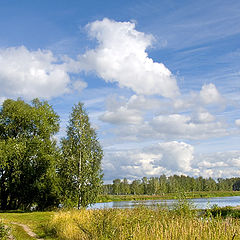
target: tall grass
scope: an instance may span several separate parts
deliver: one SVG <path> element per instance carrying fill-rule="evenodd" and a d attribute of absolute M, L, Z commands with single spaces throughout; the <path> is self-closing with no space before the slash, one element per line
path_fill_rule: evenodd
<path fill-rule="evenodd" d="M 164 209 L 159 207 L 153 209 L 145 207 L 139 207 L 132 209 L 113 209 L 91 210 L 79 210 L 63 211 L 56 213 L 47 227 L 48 231 L 52 233 L 57 239 L 68 240 L 98 240 L 116 239 L 123 240 L 162 240 L 160 239 L 169 240 L 193 240 L 202 239 L 211 240 L 239 239 L 240 227 L 240 219 L 215 217 L 211 216 L 205 217 L 198 217 L 195 211 L 188 211 L 185 205 L 182 212 L 180 207 L 173 210 Z"/>
<path fill-rule="evenodd" d="M 0 239 L 3 240 L 7 239 L 9 231 L 10 231 L 10 228 L 6 226 L 5 225 L 2 221 L 1 219 L 0 224 Z"/>

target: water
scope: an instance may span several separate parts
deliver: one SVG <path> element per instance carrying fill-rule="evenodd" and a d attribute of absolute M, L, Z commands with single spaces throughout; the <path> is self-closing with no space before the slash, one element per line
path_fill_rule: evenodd
<path fill-rule="evenodd" d="M 116 202 L 100 203 L 96 203 L 89 208 L 93 209 L 112 208 L 132 208 L 139 205 L 149 206 L 153 206 L 158 204 L 167 206 L 171 207 L 175 202 L 176 204 L 177 200 L 143 200 L 139 201 L 124 201 Z M 201 209 L 211 208 L 214 205 L 218 205 L 219 207 L 232 206 L 232 207 L 240 205 L 240 196 L 234 196 L 232 197 L 224 197 L 206 198 L 202 198 L 190 199 L 187 201 L 191 201 L 196 208 Z"/>

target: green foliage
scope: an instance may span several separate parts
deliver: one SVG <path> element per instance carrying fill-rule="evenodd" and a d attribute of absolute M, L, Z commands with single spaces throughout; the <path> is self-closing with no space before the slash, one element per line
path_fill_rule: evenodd
<path fill-rule="evenodd" d="M 152 178 L 143 177 L 141 180 L 137 179 L 133 180 L 131 184 L 125 181 L 127 180 L 114 179 L 112 184 L 107 184 L 103 186 L 103 194 L 127 195 L 125 194 L 142 195 L 144 194 L 149 195 L 162 195 L 171 193 L 186 192 L 200 192 L 233 191 L 231 190 L 237 191 L 239 188 L 239 178 L 233 178 L 225 179 L 219 178 L 216 182 L 214 179 L 210 178 L 197 177 L 197 178 L 181 175 L 182 176 L 175 175 L 167 177 L 164 174 L 159 177 L 150 177 Z"/>
<path fill-rule="evenodd" d="M 225 217 L 223 218 L 229 217 L 236 218 L 240 218 L 240 210 L 238 209 L 233 209 L 233 207 L 228 206 L 224 207 L 220 207 L 217 205 L 213 205 L 212 208 L 206 210 L 205 213 L 206 216 L 215 217 Z"/>
<path fill-rule="evenodd" d="M 10 228 L 5 225 L 1 220 L 0 222 L 0 239 L 4 240 L 7 239 L 10 229 Z"/>
<path fill-rule="evenodd" d="M 100 240 L 113 239 L 155 240 L 176 239 L 186 240 L 193 239 L 201 239 L 205 240 L 214 239 L 239 239 L 240 226 L 239 219 L 234 219 L 230 218 L 226 219 L 222 218 L 214 218 L 210 219 L 202 216 L 198 217 L 194 215 L 185 214 L 183 215 L 171 210 L 159 207 L 153 209 L 145 207 L 138 207 L 131 209 L 115 209 L 87 210 L 83 209 L 79 211 L 74 210 L 65 212 L 66 211 L 61 211 L 55 214 L 55 215 L 48 225 L 49 232 L 53 230 L 52 232 L 57 239 L 69 240 L 78 239 Z"/>
<path fill-rule="evenodd" d="M 191 200 L 188 200 L 184 194 L 182 193 L 180 193 L 177 198 L 177 202 L 173 204 L 173 209 L 174 213 L 178 215 L 189 216 L 194 216 L 196 213 L 195 207 Z"/>
<path fill-rule="evenodd" d="M 84 108 L 82 103 L 79 103 L 74 106 L 72 111 L 67 129 L 67 137 L 62 139 L 61 143 L 62 151 L 62 157 L 59 162 L 59 167 L 58 171 L 61 182 L 61 187 L 64 204 L 73 206 L 77 204 L 78 208 L 87 206 L 96 201 L 98 193 L 100 192 L 102 183 L 101 162 L 103 156 L 103 152 L 97 138 L 95 130 L 91 127 L 88 116 Z"/>
<path fill-rule="evenodd" d="M 59 118 L 50 105 L 46 102 L 42 102 L 37 99 L 33 100 L 31 105 L 19 99 L 16 101 L 10 99 L 5 100 L 0 111 L 0 198 L 1 209 L 29 209 L 35 202 L 40 210 L 56 203 L 58 192 L 56 188 L 55 160 L 57 155 L 56 144 L 52 137 L 56 134 L 59 128 Z"/>

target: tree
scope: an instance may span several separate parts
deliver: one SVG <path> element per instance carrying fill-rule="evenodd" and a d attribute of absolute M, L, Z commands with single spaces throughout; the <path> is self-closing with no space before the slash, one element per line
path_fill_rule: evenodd
<path fill-rule="evenodd" d="M 113 194 L 118 195 L 120 194 L 120 188 L 121 180 L 119 179 L 114 179 L 113 182 Z"/>
<path fill-rule="evenodd" d="M 58 172 L 60 177 L 63 200 L 66 205 L 76 205 L 77 203 L 78 208 L 87 206 L 95 202 L 97 197 L 101 190 L 102 180 L 101 160 L 103 156 L 103 152 L 97 138 L 95 130 L 91 127 L 88 116 L 84 108 L 82 103 L 79 103 L 74 106 L 71 114 L 69 124 L 67 127 L 67 137 L 63 138 L 61 142 L 62 156 L 59 166 Z"/>
<path fill-rule="evenodd" d="M 121 194 L 126 194 L 124 195 L 130 194 L 130 188 L 127 178 L 124 178 L 122 182 L 120 184 L 120 190 Z"/>
<path fill-rule="evenodd" d="M 233 184 L 233 188 L 232 186 L 233 191 L 240 191 L 240 180 L 238 180 Z"/>
<path fill-rule="evenodd" d="M 141 186 L 141 180 L 133 180 L 130 186 L 131 190 L 131 192 L 134 196 L 135 195 L 143 194 L 143 190 Z"/>
<path fill-rule="evenodd" d="M 33 100 L 31 105 L 26 103 L 20 99 L 16 101 L 10 99 L 5 100 L 0 111 L 0 193 L 1 209 L 15 209 L 20 208 L 25 209 L 30 208 L 33 204 L 37 204 L 38 208 L 41 209 L 58 204 L 58 190 L 55 171 L 56 159 L 57 152 L 56 143 L 53 139 L 54 134 L 58 132 L 59 126 L 59 118 L 50 105 L 46 102 L 42 102 L 37 99 Z"/>

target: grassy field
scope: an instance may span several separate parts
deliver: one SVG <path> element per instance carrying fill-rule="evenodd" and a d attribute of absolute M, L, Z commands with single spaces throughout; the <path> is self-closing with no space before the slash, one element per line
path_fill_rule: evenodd
<path fill-rule="evenodd" d="M 35 239 L 33 238 L 28 236 L 21 226 L 17 226 L 19 225 L 12 224 L 12 222 L 16 222 L 18 223 L 25 224 L 31 228 L 40 238 L 49 239 L 56 239 L 49 236 L 48 237 L 45 231 L 45 227 L 47 224 L 52 218 L 55 213 L 51 212 L 25 212 L 27 213 L 21 212 L 8 212 L 6 213 L 0 213 L 0 219 L 2 219 L 4 224 L 5 224 L 11 228 L 12 235 L 14 236 L 16 240 L 22 240 Z"/>
<path fill-rule="evenodd" d="M 105 240 L 109 239 L 130 240 L 153 240 L 158 239 L 175 240 L 195 240 L 199 239 L 214 240 L 225 240 L 229 239 L 236 240 L 240 240 L 240 208 L 233 208 L 229 207 L 221 208 L 216 207 L 208 210 L 195 210 L 187 200 L 185 198 L 179 199 L 173 210 L 166 209 L 159 206 L 153 209 L 142 206 L 131 209 L 76 210 L 49 212 L 6 212 L 0 213 L 0 217 L 5 225 L 10 227 L 12 235 L 18 240 L 22 240 L 37 239 L 27 235 L 22 227 L 12 223 L 20 223 L 29 226 L 41 239 L 56 240 Z M 228 197 L 230 193 L 224 192 Z M 193 194 L 191 196 L 197 196 Z"/>
<path fill-rule="evenodd" d="M 26 224 L 43 239 L 62 240 L 105 240 L 109 239 L 124 240 L 180 240 L 217 240 L 240 239 L 240 209 L 235 209 L 228 207 L 222 209 L 218 208 L 200 212 L 191 208 L 189 204 L 183 201 L 175 206 L 174 210 L 170 210 L 159 208 L 153 209 L 141 206 L 133 209 L 113 209 L 91 210 L 76 210 L 53 212 L 12 213 L 1 213 L 0 216 L 6 224 L 12 227 L 12 232 L 16 240 L 24 240 L 35 239 L 27 235 L 22 228 L 11 224 L 11 222 L 16 222 Z"/>
<path fill-rule="evenodd" d="M 98 202 L 103 202 L 120 201 L 124 201 L 143 200 L 148 200 L 167 199 L 177 199 L 179 194 L 175 193 L 166 193 L 168 194 L 156 195 L 103 195 L 98 198 Z M 186 192 L 184 193 L 185 197 L 190 199 L 193 198 L 202 198 L 219 197 L 236 196 L 240 196 L 240 191 L 213 191 L 205 192 L 207 191 L 203 192 Z"/>
<path fill-rule="evenodd" d="M 104 240 L 108 239 L 127 240 L 197 240 L 217 240 L 240 239 L 240 223 L 239 218 L 226 217 L 226 218 L 218 216 L 214 217 L 210 212 L 198 217 L 199 212 L 181 209 L 177 209 L 174 211 L 170 211 L 160 208 L 155 210 L 144 207 L 129 209 L 80 210 L 82 211 L 60 212 L 56 214 L 48 226 L 49 230 L 59 239 L 68 240 L 75 240 L 79 239 L 88 240 Z"/>

